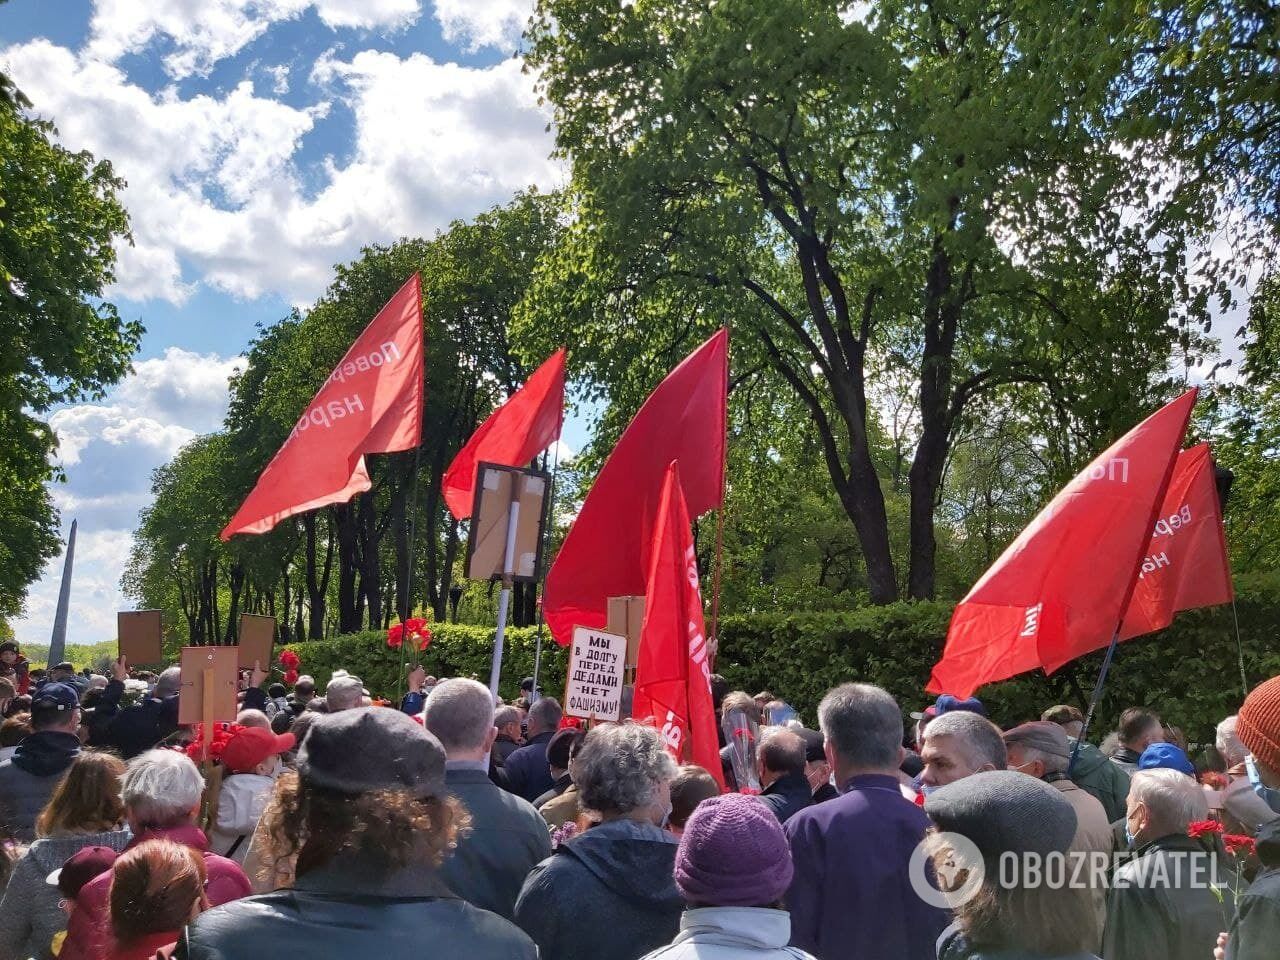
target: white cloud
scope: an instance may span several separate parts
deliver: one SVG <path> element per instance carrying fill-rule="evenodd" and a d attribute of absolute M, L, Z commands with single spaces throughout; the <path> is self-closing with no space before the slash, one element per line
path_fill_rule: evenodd
<path fill-rule="evenodd" d="M 99 403 L 74 405 L 57 410 L 49 419 L 60 440 L 58 457 L 68 481 L 51 487 L 52 496 L 63 517 L 65 537 L 72 519 L 80 520 L 71 613 L 81 642 L 93 642 L 114 637 L 114 614 L 126 604 L 118 588 L 139 511 L 150 502 L 150 474 L 194 436 L 219 428 L 228 404 L 227 378 L 243 358 L 202 355 L 171 347 L 162 356 L 136 362 L 133 371 Z M 63 561 L 59 558 L 48 565 L 41 580 L 30 589 L 25 615 L 13 624 L 20 641 L 48 642 Z"/>
<path fill-rule="evenodd" d="M 313 6 L 322 22 L 330 28 L 396 29 L 414 22 L 419 14 L 419 0 L 94 0 L 87 51 L 93 58 L 109 62 L 140 51 L 159 38 L 168 38 L 175 49 L 164 57 L 165 70 L 175 78 L 207 73 L 216 62 L 235 54 L 266 31 L 273 22 L 296 18 Z"/>
<path fill-rule="evenodd" d="M 462 46 L 472 53 L 484 47 L 493 47 L 510 53 L 515 48 L 532 14 L 533 0 L 435 0 L 435 16 L 441 26 L 445 40 Z"/>
<path fill-rule="evenodd" d="M 290 86 L 289 76 L 291 67 L 288 63 L 265 67 L 264 71 L 272 80 L 272 92 L 278 95 L 288 93 Z"/>
<path fill-rule="evenodd" d="M 326 287 L 333 263 L 354 257 L 362 245 L 406 235 L 425 235 L 455 218 L 470 216 L 530 185 L 553 187 L 563 180 L 562 169 L 548 157 L 553 143 L 531 82 L 514 59 L 484 69 L 442 64 L 418 53 L 405 58 L 367 50 L 344 62 L 329 53 L 316 64 L 311 78 L 350 106 L 355 118 L 352 156 L 345 166 L 325 157 L 314 196 L 305 190 L 297 156 L 302 139 L 328 111 L 328 100 L 302 110 L 259 95 L 248 80 L 222 95 L 181 98 L 173 88 L 151 93 L 134 84 L 117 68 L 39 39 L 4 50 L 0 58 L 42 114 L 56 118 L 63 143 L 110 159 L 128 183 L 123 199 L 131 214 L 135 246 L 122 248 L 114 296 L 184 302 L 199 283 L 248 299 L 274 292 L 295 303 L 307 303 Z"/>
<path fill-rule="evenodd" d="M 78 530 L 69 607 L 68 643 L 90 644 L 116 637 L 116 612 L 130 607 L 119 588 L 119 575 L 127 560 L 131 542 L 128 529 L 88 529 L 82 521 Z M 19 642 L 47 644 L 50 640 L 64 558 L 60 555 L 46 566 L 44 576 L 29 594 L 25 614 L 11 623 Z M 64 538 L 69 532 L 70 522 L 68 518 L 64 531 Z"/>

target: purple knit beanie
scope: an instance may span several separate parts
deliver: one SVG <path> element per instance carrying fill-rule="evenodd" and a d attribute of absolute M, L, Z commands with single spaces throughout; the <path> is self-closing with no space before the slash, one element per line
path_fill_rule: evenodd
<path fill-rule="evenodd" d="M 674 874 L 675 883 L 683 898 L 690 903 L 709 906 L 768 906 L 781 900 L 793 878 L 793 867 L 789 846 L 777 818 L 768 806 L 755 797 L 739 794 L 727 794 L 710 798 L 699 804 L 687 822 L 676 856 Z"/>

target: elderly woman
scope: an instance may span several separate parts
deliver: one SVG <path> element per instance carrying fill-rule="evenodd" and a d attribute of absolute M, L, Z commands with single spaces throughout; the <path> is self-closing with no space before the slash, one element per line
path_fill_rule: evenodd
<path fill-rule="evenodd" d="M 233 861 L 210 853 L 207 836 L 195 823 L 200 811 L 204 780 L 198 768 L 185 754 L 173 750 L 153 749 L 133 758 L 127 765 L 122 782 L 121 793 L 126 821 L 133 835 L 128 850 L 152 839 L 165 839 L 193 849 L 202 858 L 207 876 L 206 892 L 209 904 L 215 907 L 250 893 L 250 885 L 240 866 Z M 111 944 L 109 908 L 111 875 L 107 872 L 89 882 L 79 892 L 59 958 L 63 960 L 80 960 L 103 957 Z"/>
<path fill-rule="evenodd" d="M 285 952 L 296 956 L 394 958 L 432 956 L 481 960 L 537 960 L 535 945 L 510 922 L 457 898 L 439 876 L 440 863 L 468 823 L 468 815 L 445 786 L 445 750 L 434 736 L 399 710 L 359 706 L 316 717 L 299 749 L 297 771 L 282 775 L 262 822 L 274 858 L 297 859 L 293 888 L 248 898 L 201 915 L 186 930 L 177 955 L 190 960 L 260 957 Z"/>
<path fill-rule="evenodd" d="M 574 777 L 583 811 L 600 819 L 599 825 L 559 846 L 554 854 L 535 868 L 526 880 L 515 908 L 515 920 L 537 943 L 542 956 L 559 960 L 631 960 L 670 942 L 678 931 L 683 902 L 672 877 L 678 841 L 661 827 L 671 810 L 670 783 L 678 771 L 659 732 L 648 726 L 627 724 L 598 727 L 588 734 L 574 762 Z"/>

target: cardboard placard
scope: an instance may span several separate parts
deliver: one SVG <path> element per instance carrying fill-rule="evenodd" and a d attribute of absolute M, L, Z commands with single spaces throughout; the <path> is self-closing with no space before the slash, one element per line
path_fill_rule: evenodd
<path fill-rule="evenodd" d="M 579 626 L 574 629 L 571 643 L 563 711 L 566 715 L 597 721 L 620 721 L 627 637 L 623 635 Z"/>
<path fill-rule="evenodd" d="M 122 611 L 117 613 L 118 652 L 130 665 L 159 665 L 163 663 L 162 643 L 163 639 L 162 610 L 142 610 L 138 611 Z"/>
<path fill-rule="evenodd" d="M 611 632 L 624 634 L 627 638 L 627 656 L 626 665 L 628 669 L 634 669 L 637 663 L 639 646 L 645 611 L 645 596 L 619 596 L 607 598 L 607 618 L 606 629 Z"/>
<path fill-rule="evenodd" d="M 237 704 L 238 669 L 237 664 L 237 648 L 229 646 L 182 647 L 180 665 L 179 725 L 187 725 L 205 721 L 233 721 L 238 711 Z M 205 674 L 207 670 L 211 673 L 207 700 Z"/>
<path fill-rule="evenodd" d="M 551 478 L 544 472 L 482 462 L 478 464 L 467 554 L 466 575 L 472 579 L 488 580 L 502 578 L 513 490 L 519 503 L 512 580 L 522 582 L 536 582 L 541 568 L 543 537 Z"/>
<path fill-rule="evenodd" d="M 262 670 L 268 673 L 271 669 L 276 625 L 276 619 L 270 616 L 247 614 L 242 614 L 240 618 L 238 640 L 238 665 L 242 668 L 252 669 L 255 661 L 259 662 Z"/>

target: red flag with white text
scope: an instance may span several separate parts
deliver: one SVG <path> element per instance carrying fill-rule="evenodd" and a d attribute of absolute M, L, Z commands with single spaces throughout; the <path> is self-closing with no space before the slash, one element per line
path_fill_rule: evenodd
<path fill-rule="evenodd" d="M 1211 452 L 1208 443 L 1201 443 L 1179 454 L 1121 629 L 1121 641 L 1169 627 L 1178 611 L 1229 603 L 1233 598 L 1232 581 Z"/>
<path fill-rule="evenodd" d="M 968 698 L 979 686 L 1041 667 L 1049 674 L 1076 657 L 1109 644 L 1128 605 L 1196 398 L 1192 389 L 1133 428 L 1086 467 L 1048 505 L 989 568 L 953 612 L 943 656 L 934 668 L 927 690 Z"/>
<path fill-rule="evenodd" d="M 447 505 L 454 517 L 461 520 L 470 517 L 474 499 L 474 487 L 478 462 L 484 462 L 523 467 L 560 437 L 564 411 L 565 349 L 561 348 L 539 367 L 518 390 L 479 427 L 452 461 L 442 480 L 442 492 Z"/>
<path fill-rule="evenodd" d="M 558 644 L 569 644 L 575 625 L 602 629 L 607 623 L 607 598 L 643 594 L 649 569 L 651 538 L 667 465 L 678 459 L 687 509 L 694 517 L 723 504 L 728 364 L 728 332 L 722 329 L 696 349 L 655 388 L 619 439 L 588 494 L 545 580 L 543 608 L 545 619 Z"/>
<path fill-rule="evenodd" d="M 645 614 L 640 634 L 633 701 L 633 717 L 659 728 L 676 760 L 701 765 L 724 787 L 710 682 L 710 669 L 695 550 L 677 462 L 671 462 L 666 472 L 658 507 L 645 594 Z"/>
<path fill-rule="evenodd" d="M 287 517 L 348 500 L 372 487 L 364 459 L 366 454 L 408 450 L 420 444 L 424 385 L 423 332 L 419 277 L 416 273 L 403 285 L 366 328 L 331 373 L 221 535 L 223 541 L 238 533 L 263 534 Z"/>

